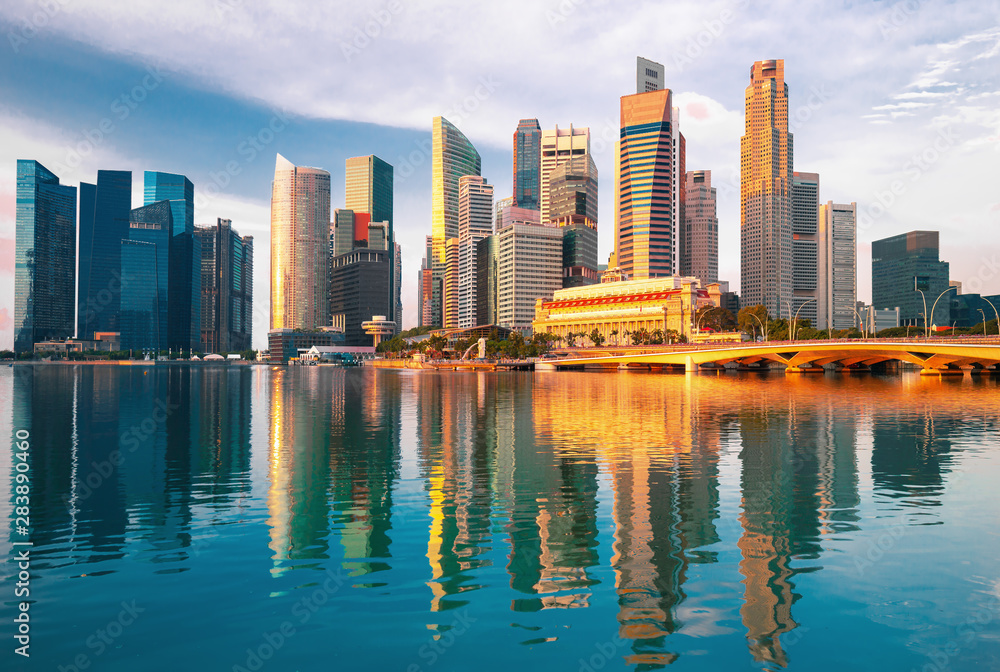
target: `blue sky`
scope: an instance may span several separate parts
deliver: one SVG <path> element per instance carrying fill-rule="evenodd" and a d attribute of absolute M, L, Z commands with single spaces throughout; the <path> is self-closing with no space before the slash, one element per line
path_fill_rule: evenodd
<path fill-rule="evenodd" d="M 784 57 L 792 109 L 796 170 L 820 173 L 821 201 L 859 203 L 859 298 L 870 299 L 870 241 L 914 229 L 940 229 L 943 256 L 967 291 L 1000 292 L 1000 2 L 757 2 L 750 0 L 651 2 L 548 0 L 497 3 L 400 0 L 320 3 L 234 0 L 108 3 L 83 0 L 6 1 L 0 8 L 0 348 L 12 343 L 15 161 L 36 158 L 70 184 L 94 180 L 98 169 L 133 170 L 135 206 L 141 203 L 142 170 L 184 173 L 196 184 L 196 224 L 229 218 L 240 233 L 255 235 L 255 345 L 263 345 L 267 331 L 269 197 L 276 152 L 299 165 L 320 166 L 332 173 L 333 207 L 342 206 L 344 159 L 373 152 L 396 167 L 396 235 L 404 250 L 404 325 L 415 324 L 416 273 L 430 224 L 429 132 L 432 117 L 441 113 L 461 128 L 483 155 L 483 175 L 496 186 L 497 199 L 511 193 L 511 136 L 519 118 L 537 116 L 542 126 L 589 126 L 600 176 L 600 242 L 602 262 L 611 248 L 612 143 L 618 131 L 619 97 L 633 92 L 636 55 L 664 63 L 687 140 L 687 169 L 711 169 L 719 192 L 720 276 L 739 286 L 738 168 L 744 89 L 754 60 Z"/>

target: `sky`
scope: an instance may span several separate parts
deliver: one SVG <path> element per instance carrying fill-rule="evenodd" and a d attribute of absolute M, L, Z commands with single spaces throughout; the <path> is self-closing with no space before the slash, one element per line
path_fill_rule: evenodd
<path fill-rule="evenodd" d="M 95 181 L 98 169 L 133 170 L 133 207 L 140 206 L 143 170 L 183 173 L 195 183 L 195 224 L 228 218 L 239 233 L 255 236 L 254 347 L 265 347 L 268 326 L 270 193 L 276 155 L 331 172 L 333 209 L 344 204 L 344 160 L 373 153 L 395 166 L 395 231 L 403 256 L 404 327 L 416 326 L 417 273 L 430 227 L 430 134 L 432 117 L 443 114 L 476 145 L 497 199 L 512 194 L 512 135 L 519 119 L 537 117 L 542 127 L 589 127 L 600 177 L 599 226 L 601 264 L 612 249 L 613 142 L 619 131 L 619 97 L 635 92 L 635 56 L 662 62 L 687 141 L 687 169 L 711 170 L 718 195 L 720 278 L 739 289 L 739 141 L 744 129 L 743 96 L 753 61 L 784 58 L 796 171 L 820 173 L 820 201 L 858 204 L 858 299 L 870 301 L 871 241 L 917 229 L 940 230 L 942 257 L 966 292 L 1000 293 L 1000 1 L 673 0 L 666 2 L 583 0 L 506 0 L 501 3 L 452 0 L 299 1 L 201 0 L 102 2 L 95 0 L 5 0 L 0 6 L 0 349 L 12 346 L 16 159 L 37 159 L 69 185 Z"/>

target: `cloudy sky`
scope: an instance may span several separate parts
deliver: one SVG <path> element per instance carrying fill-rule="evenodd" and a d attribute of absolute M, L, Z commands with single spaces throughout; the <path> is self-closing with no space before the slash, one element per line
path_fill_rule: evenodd
<path fill-rule="evenodd" d="M 634 92 L 636 55 L 664 63 L 687 140 L 687 169 L 711 169 L 719 191 L 720 276 L 739 286 L 739 138 L 743 131 L 743 93 L 754 60 L 783 58 L 790 92 L 796 170 L 820 173 L 822 201 L 859 203 L 859 299 L 870 299 L 870 241 L 915 229 L 940 229 L 943 257 L 968 291 L 1000 292 L 1000 2 L 745 0 L 630 2 L 603 0 L 507 0 L 500 2 L 446 0 L 302 1 L 200 0 L 105 2 L 94 0 L 4 0 L 0 13 L 0 348 L 12 344 L 13 268 L 16 159 L 38 159 L 69 185 L 95 180 L 97 169 L 133 170 L 134 205 L 141 204 L 142 170 L 184 173 L 196 184 L 196 224 L 231 218 L 238 232 L 256 236 L 254 346 L 265 344 L 267 325 L 270 184 L 277 152 L 297 164 L 323 167 L 332 173 L 334 208 L 344 204 L 343 169 L 347 157 L 374 153 L 396 166 L 395 227 L 404 255 L 404 326 L 415 325 L 416 281 L 424 236 L 430 232 L 430 123 L 435 114 L 449 117 L 476 145 L 498 198 L 511 194 L 511 137 L 519 118 L 537 117 L 543 127 L 588 125 L 600 174 L 601 262 L 611 249 L 612 143 L 618 132 L 619 97 Z"/>

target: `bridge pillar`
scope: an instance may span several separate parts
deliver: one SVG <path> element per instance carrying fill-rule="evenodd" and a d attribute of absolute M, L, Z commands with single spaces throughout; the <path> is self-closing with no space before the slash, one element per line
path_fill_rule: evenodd
<path fill-rule="evenodd" d="M 688 355 L 685 362 L 685 372 L 696 372 L 699 370 L 699 366 L 695 363 L 692 356 Z"/>

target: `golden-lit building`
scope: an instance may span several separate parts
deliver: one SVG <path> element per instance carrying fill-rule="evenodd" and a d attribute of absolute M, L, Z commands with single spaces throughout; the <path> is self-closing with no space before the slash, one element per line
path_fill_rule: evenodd
<path fill-rule="evenodd" d="M 569 332 L 590 334 L 596 328 L 609 345 L 628 343 L 626 335 L 644 330 L 649 333 L 671 330 L 689 337 L 694 329 L 694 316 L 702 307 L 721 306 L 721 296 L 718 283 L 713 283 L 702 289 L 697 278 L 666 277 L 640 280 L 606 282 L 596 285 L 557 290 L 551 301 L 540 299 L 536 301 L 536 315 L 532 326 L 535 333 L 549 332 L 565 340 Z"/>
<path fill-rule="evenodd" d="M 741 139 L 741 299 L 743 306 L 764 305 L 771 315 L 779 315 L 793 296 L 792 186 L 793 178 L 793 139 L 788 130 L 788 88 L 784 78 L 784 60 L 756 61 L 751 68 L 750 82 L 745 91 L 745 133 Z"/>

